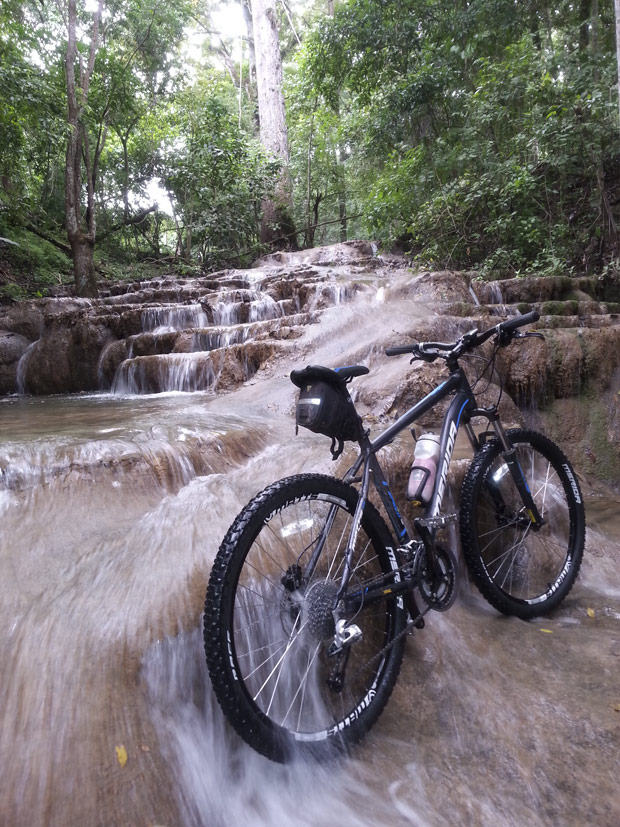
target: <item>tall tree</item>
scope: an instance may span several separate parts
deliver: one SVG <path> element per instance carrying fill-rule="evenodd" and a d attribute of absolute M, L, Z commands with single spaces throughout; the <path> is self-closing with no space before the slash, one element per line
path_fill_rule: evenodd
<path fill-rule="evenodd" d="M 618 104 L 620 113 L 620 0 L 614 0 L 615 22 L 615 32 L 616 54 L 617 76 Z"/>
<path fill-rule="evenodd" d="M 133 0 L 120 5 L 110 0 L 98 0 L 94 11 L 89 12 L 87 4 L 80 0 L 56 0 L 66 31 L 66 51 L 64 57 L 69 134 L 67 142 L 65 184 L 65 223 L 73 260 L 77 295 L 94 296 L 97 292 L 94 251 L 97 238 L 96 201 L 102 158 L 110 127 L 114 128 L 125 150 L 124 167 L 128 172 L 126 153 L 129 135 L 153 106 L 153 102 L 167 94 L 166 82 L 174 55 L 173 44 L 177 43 L 191 6 L 189 0 L 175 0 L 166 4 L 160 0 Z M 157 206 L 129 215 L 129 181 L 123 177 L 123 218 L 116 228 L 141 220 Z"/>
<path fill-rule="evenodd" d="M 69 0 L 65 10 L 59 0 L 60 10 L 66 12 L 67 44 L 65 59 L 65 68 L 67 91 L 67 117 L 69 128 L 66 159 L 65 198 L 65 217 L 67 233 L 73 258 L 76 292 L 78 296 L 97 296 L 97 286 L 93 255 L 96 231 L 95 202 L 95 191 L 98 163 L 106 139 L 107 124 L 103 124 L 97 137 L 96 146 L 92 147 L 84 119 L 84 113 L 89 101 L 89 93 L 99 41 L 99 31 L 104 2 L 100 0 L 94 13 L 90 31 L 90 43 L 86 65 L 77 47 L 77 11 L 76 0 Z M 82 163 L 84 159 L 86 191 L 86 204 L 85 211 L 82 201 Z M 76 63 L 79 74 L 76 79 Z"/>
<path fill-rule="evenodd" d="M 261 239 L 265 242 L 285 241 L 292 246 L 295 242 L 294 229 L 291 218 L 292 202 L 291 182 L 288 168 L 289 162 L 289 151 L 283 88 L 283 77 L 275 0 L 251 0 L 256 69 L 261 142 L 265 149 L 281 161 L 282 169 L 274 199 L 263 202 L 263 217 Z"/>
<path fill-rule="evenodd" d="M 343 89 L 347 94 L 344 145 L 348 148 L 349 190 L 357 189 L 370 234 L 389 243 L 399 242 L 425 262 L 508 274 L 535 269 L 546 272 L 598 268 L 618 257 L 618 135 L 616 102 L 608 94 L 617 77 L 610 0 L 548 3 L 540 0 L 517 3 L 512 0 L 458 0 L 448 9 L 436 0 L 358 0 L 337 6 L 333 18 L 321 20 L 304 44 L 304 76 L 313 82 L 306 97 L 327 103 L 336 112 Z"/>

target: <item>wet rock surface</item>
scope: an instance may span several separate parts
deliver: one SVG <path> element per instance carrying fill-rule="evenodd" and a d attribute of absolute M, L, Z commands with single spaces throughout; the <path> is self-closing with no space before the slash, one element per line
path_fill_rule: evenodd
<path fill-rule="evenodd" d="M 294 339 L 299 327 L 316 321 L 316 312 L 352 299 L 363 286 L 350 278 L 380 271 L 386 274 L 392 266 L 373 257 L 370 245 L 362 242 L 332 247 L 320 254 L 294 257 L 285 263 L 273 257 L 250 271 L 227 270 L 217 274 L 189 279 L 164 278 L 102 289 L 101 299 L 85 300 L 62 297 L 27 302 L 0 313 L 0 393 L 51 394 L 114 389 L 127 393 L 153 393 L 172 390 L 230 390 L 251 377 L 263 359 L 257 357 L 256 342 Z M 233 370 L 227 354 L 227 370 L 219 372 L 214 385 L 210 370 L 196 370 L 195 381 L 189 381 L 184 371 L 178 369 L 180 360 L 160 359 L 156 370 L 152 361 L 131 362 L 146 356 L 158 357 L 173 353 L 210 353 L 243 343 L 244 347 L 235 349 L 239 367 Z M 195 358 L 195 364 L 221 363 L 221 357 L 214 353 L 211 360 Z"/>
<path fill-rule="evenodd" d="M 474 326 L 485 327 L 511 315 L 535 308 L 542 316 L 535 329 L 544 332 L 545 340 L 528 340 L 498 352 L 493 372 L 481 363 L 468 362 L 470 379 L 480 378 L 483 404 L 499 399 L 500 376 L 505 392 L 501 399 L 502 414 L 516 424 L 524 422 L 521 410 L 530 410 L 530 420 L 543 424 L 559 442 L 570 446 L 578 465 L 612 483 L 620 468 L 620 417 L 617 389 L 620 354 L 620 284 L 610 277 L 554 278 L 523 278 L 492 282 L 479 281 L 468 273 L 413 271 L 403 259 L 379 256 L 373 243 L 351 242 L 297 253 L 277 253 L 259 260 L 251 271 L 228 270 L 198 278 L 164 278 L 104 288 L 98 301 L 70 298 L 43 299 L 14 306 L 0 313 L 0 393 L 46 394 L 106 390 L 121 394 L 206 390 L 216 393 L 228 392 L 251 380 L 257 372 L 272 373 L 279 358 L 304 357 L 303 331 L 331 308 L 358 301 L 378 308 L 400 304 L 411 308 L 410 323 L 398 326 L 399 340 L 452 340 Z M 435 365 L 416 365 L 398 377 L 386 395 L 379 387 L 381 381 L 372 376 L 355 390 L 363 410 L 383 419 L 395 416 L 429 389 L 441 371 Z M 396 342 L 388 326 L 360 338 L 361 347 L 353 350 L 347 358 L 375 364 L 382 347 Z M 563 441 L 561 432 L 567 417 L 566 432 L 582 431 L 583 439 Z M 444 411 L 440 408 L 420 423 L 426 427 L 436 423 Z"/>

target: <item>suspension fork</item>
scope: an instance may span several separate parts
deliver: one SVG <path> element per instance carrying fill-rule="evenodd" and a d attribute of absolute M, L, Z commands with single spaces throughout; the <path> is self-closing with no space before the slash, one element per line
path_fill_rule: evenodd
<path fill-rule="evenodd" d="M 502 447 L 502 457 L 508 469 L 521 498 L 533 530 L 539 530 L 545 522 L 535 503 L 522 469 L 516 454 L 516 449 L 509 440 L 496 413 L 490 420 L 494 431 Z"/>

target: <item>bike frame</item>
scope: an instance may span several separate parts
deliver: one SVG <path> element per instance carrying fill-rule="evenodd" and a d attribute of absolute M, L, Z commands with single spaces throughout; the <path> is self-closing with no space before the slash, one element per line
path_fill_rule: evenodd
<path fill-rule="evenodd" d="M 515 453 L 499 421 L 496 407 L 478 408 L 471 386 L 462 368 L 455 367 L 447 379 L 407 411 L 372 441 L 366 433 L 359 441 L 360 455 L 342 479 L 347 483 L 361 482 L 360 492 L 346 549 L 344 570 L 338 596 L 339 600 L 346 593 L 351 573 L 355 544 L 367 502 L 371 478 L 383 504 L 398 541 L 399 547 L 405 547 L 417 538 L 423 541 L 431 573 L 440 575 L 435 552 L 436 530 L 450 521 L 440 516 L 449 467 L 459 429 L 463 425 L 475 453 L 485 441 L 477 437 L 470 423 L 473 416 L 483 416 L 490 422 L 503 450 L 503 456 L 521 496 L 534 531 L 542 525 L 542 520 L 534 503 Z M 411 537 L 403 521 L 377 457 L 378 452 L 393 441 L 396 436 L 451 394 L 455 394 L 444 418 L 441 429 L 439 458 L 432 497 L 422 518 L 418 518 L 413 522 L 419 538 Z M 408 585 L 401 581 L 394 549 L 387 549 L 390 553 L 395 583 L 400 583 L 395 592 L 405 591 Z M 311 572 L 322 551 L 326 532 L 315 548 L 307 569 Z M 327 531 L 332 523 L 328 516 Z"/>

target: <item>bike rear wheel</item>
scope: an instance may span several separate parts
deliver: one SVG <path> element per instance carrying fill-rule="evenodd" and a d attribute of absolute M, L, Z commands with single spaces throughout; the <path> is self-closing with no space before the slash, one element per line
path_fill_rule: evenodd
<path fill-rule="evenodd" d="M 580 568 L 585 540 L 585 514 L 583 500 L 574 471 L 560 449 L 546 437 L 533 431 L 514 429 L 506 433 L 516 450 L 516 455 L 533 499 L 544 522 L 538 530 L 533 529 L 525 507 L 502 455 L 502 448 L 497 439 L 487 443 L 474 458 L 462 485 L 460 513 L 461 537 L 464 557 L 474 583 L 488 602 L 501 612 L 527 619 L 544 614 L 557 607 L 570 591 Z"/>
<path fill-rule="evenodd" d="M 286 761 L 299 754 L 322 757 L 359 740 L 375 722 L 387 702 L 397 678 L 403 656 L 405 612 L 401 598 L 387 597 L 366 606 L 363 596 L 368 585 L 389 575 L 396 567 L 390 532 L 374 506 L 367 503 L 357 539 L 343 618 L 355 624 L 363 634 L 346 649 L 347 654 L 328 657 L 327 649 L 334 639 L 334 609 L 358 494 L 355 488 L 331 477 L 320 475 L 300 475 L 280 481 L 261 492 L 239 514 L 222 543 L 211 573 L 205 604 L 204 635 L 207 664 L 216 696 L 228 720 L 247 743 L 273 760 Z M 341 689 L 334 677 L 341 677 Z"/>

